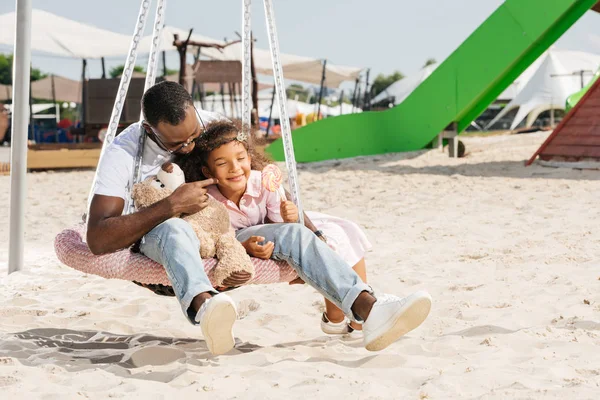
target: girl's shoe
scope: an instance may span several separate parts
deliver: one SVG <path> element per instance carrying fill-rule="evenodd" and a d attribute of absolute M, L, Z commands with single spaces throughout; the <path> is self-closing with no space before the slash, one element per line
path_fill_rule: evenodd
<path fill-rule="evenodd" d="M 327 317 L 326 313 L 322 313 L 321 328 L 324 333 L 336 335 L 337 334 L 341 335 L 345 334 L 349 334 L 355 331 L 350 325 L 350 321 L 346 316 L 341 322 L 335 323 L 330 321 Z M 360 332 L 359 330 L 355 332 Z"/>

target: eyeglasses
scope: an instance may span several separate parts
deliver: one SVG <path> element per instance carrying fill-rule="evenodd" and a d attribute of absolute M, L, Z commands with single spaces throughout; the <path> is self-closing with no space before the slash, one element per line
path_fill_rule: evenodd
<path fill-rule="evenodd" d="M 145 121 L 143 119 L 142 123 L 147 125 L 152 133 L 153 138 L 158 145 L 165 151 L 171 155 L 179 152 L 194 142 L 202 133 L 198 134 L 198 136 L 194 137 L 194 134 L 189 137 L 187 141 L 178 146 L 174 148 L 169 148 L 160 138 L 160 134 L 151 126 Z M 202 126 L 203 132 L 206 128 L 206 127 L 199 112 L 195 106 L 193 106 L 197 116 Z"/>

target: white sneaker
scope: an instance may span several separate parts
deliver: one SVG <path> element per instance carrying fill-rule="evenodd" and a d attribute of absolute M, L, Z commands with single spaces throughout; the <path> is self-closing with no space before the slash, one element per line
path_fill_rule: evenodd
<path fill-rule="evenodd" d="M 234 347 L 235 343 L 233 332 L 233 326 L 237 317 L 236 305 L 230 297 L 225 294 L 220 293 L 205 301 L 198 312 L 195 319 L 200 325 L 201 329 L 209 350 L 212 354 L 217 355 L 226 353 Z"/>
<path fill-rule="evenodd" d="M 331 322 L 328 318 L 325 312 L 324 314 L 323 312 L 321 322 L 321 328 L 324 333 L 328 334 L 337 335 L 341 335 L 350 333 L 355 330 L 350 326 L 350 320 L 346 317 L 341 321 L 337 323 Z"/>
<path fill-rule="evenodd" d="M 429 313 L 431 308 L 431 297 L 427 292 L 419 291 L 405 298 L 386 294 L 378 295 L 368 318 L 363 324 L 364 343 L 367 350 L 372 351 L 378 351 L 385 348 L 402 336 L 416 328 L 425 320 Z"/>

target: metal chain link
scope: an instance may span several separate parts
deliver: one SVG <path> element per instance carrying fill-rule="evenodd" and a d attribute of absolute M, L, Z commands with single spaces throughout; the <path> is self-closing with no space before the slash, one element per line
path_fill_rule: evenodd
<path fill-rule="evenodd" d="M 282 66 L 280 60 L 280 54 L 273 7 L 272 0 L 264 0 L 265 14 L 270 45 L 273 68 L 277 99 L 280 112 L 281 129 L 290 189 L 292 200 L 296 205 L 299 211 L 300 218 L 299 222 L 303 224 L 303 215 L 300 197 L 294 152 L 290 125 L 287 108 L 287 99 L 285 90 Z"/>
<path fill-rule="evenodd" d="M 150 0 L 142 0 L 138 17 L 128 55 L 122 75 L 110 121 L 106 136 L 103 145 L 103 149 L 114 140 L 122 111 L 125 102 L 128 89 L 135 65 L 139 43 L 141 41 L 144 30 L 150 4 Z"/>
<path fill-rule="evenodd" d="M 242 0 L 242 14 L 243 18 L 242 25 L 242 49 L 243 53 L 242 62 L 242 123 L 243 131 L 249 135 L 251 126 L 252 95 L 251 82 L 252 77 L 251 74 L 251 43 L 252 39 L 251 34 L 251 0 Z"/>
<path fill-rule="evenodd" d="M 157 72 L 158 60 L 157 55 L 160 47 L 164 25 L 166 6 L 166 0 L 158 0 L 155 17 L 152 40 L 148 62 L 146 78 L 144 89 L 144 93 L 155 84 Z"/>
<path fill-rule="evenodd" d="M 129 85 L 137 57 L 138 46 L 143 34 L 150 4 L 150 0 L 142 0 L 130 47 L 122 75 L 106 135 L 102 147 L 98 163 L 100 165 L 107 147 L 115 138 L 118 125 L 126 97 Z M 88 199 L 88 209 L 91 202 L 98 175 L 98 170 L 97 168 Z"/>

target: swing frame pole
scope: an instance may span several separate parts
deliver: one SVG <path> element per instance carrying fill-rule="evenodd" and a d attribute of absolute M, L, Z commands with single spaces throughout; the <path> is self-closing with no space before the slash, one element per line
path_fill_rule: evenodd
<path fill-rule="evenodd" d="M 27 157 L 27 143 L 28 109 L 30 98 L 31 33 L 32 11 L 31 0 L 16 0 L 16 17 L 15 50 L 13 61 L 13 114 L 10 179 L 11 183 L 10 206 L 9 239 L 8 274 L 22 270 L 24 262 L 24 230 L 25 220 Z"/>

